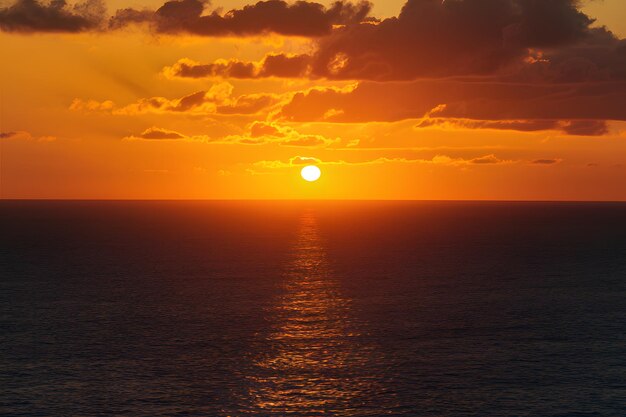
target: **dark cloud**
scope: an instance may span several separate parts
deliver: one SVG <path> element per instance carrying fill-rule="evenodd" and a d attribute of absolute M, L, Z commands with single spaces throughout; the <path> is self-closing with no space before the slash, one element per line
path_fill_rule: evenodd
<path fill-rule="evenodd" d="M 19 133 L 17 132 L 0 132 L 0 139 L 6 139 L 11 138 L 17 135 Z"/>
<path fill-rule="evenodd" d="M 219 114 L 230 115 L 255 114 L 264 111 L 269 111 L 271 107 L 275 105 L 284 99 L 280 94 L 249 94 L 233 96 L 233 86 L 226 82 L 213 84 L 208 90 L 202 90 L 177 98 L 170 99 L 158 96 L 143 98 L 124 106 L 117 106 L 112 101 L 108 100 L 101 102 L 93 100 L 86 100 L 75 99 L 70 106 L 69 110 L 80 111 L 103 111 L 118 115 L 134 115 L 154 113 L 158 114 L 165 113 L 173 113 L 197 115 Z"/>
<path fill-rule="evenodd" d="M 114 30 L 123 28 L 130 25 L 143 23 L 152 21 L 154 18 L 155 12 L 151 10 L 138 10 L 130 8 L 117 10 L 114 16 L 109 19 L 109 28 Z"/>
<path fill-rule="evenodd" d="M 553 165 L 562 162 L 562 160 L 560 159 L 537 159 L 532 161 L 532 164 L 539 165 Z"/>
<path fill-rule="evenodd" d="M 580 11 L 575 0 L 449 0 L 444 2 L 437 0 L 408 0 L 398 17 L 386 19 L 376 25 L 364 24 L 346 26 L 319 40 L 318 49 L 314 56 L 313 75 L 339 79 L 408 80 L 423 77 L 437 77 L 461 75 L 480 75 L 502 73 L 521 64 L 530 65 L 528 49 L 544 49 L 548 52 L 543 63 L 549 62 L 552 50 L 562 60 L 567 61 L 561 51 L 576 45 L 596 43 L 592 54 L 585 58 L 594 65 L 594 55 L 610 55 L 620 52 L 615 50 L 617 39 L 604 29 L 591 29 L 593 20 Z"/>
<path fill-rule="evenodd" d="M 203 104 L 207 101 L 207 91 L 199 91 L 188 95 L 181 98 L 177 104 L 171 108 L 172 111 L 183 112 L 188 111 L 194 108 L 198 107 Z"/>
<path fill-rule="evenodd" d="M 239 78 L 243 79 L 250 78 L 255 78 L 256 69 L 254 63 L 246 63 L 239 61 L 226 61 L 207 64 L 197 64 L 183 60 L 181 60 L 168 69 L 168 73 L 173 76 L 188 78 L 222 77 L 227 78 Z"/>
<path fill-rule="evenodd" d="M 608 133 L 608 128 L 606 122 L 602 120 L 573 120 L 569 121 L 562 126 L 562 130 L 566 133 L 570 135 L 591 136 L 596 136 L 603 135 Z"/>
<path fill-rule="evenodd" d="M 290 78 L 303 77 L 308 73 L 310 64 L 310 57 L 305 54 L 297 55 L 275 54 L 270 54 L 265 57 L 261 65 L 258 73 L 258 77 L 277 77 Z"/>
<path fill-rule="evenodd" d="M 416 124 L 415 128 L 423 128 L 435 126 L 445 126 L 449 125 L 460 128 L 475 129 L 511 130 L 523 132 L 531 132 L 549 130 L 554 130 L 559 131 L 568 135 L 589 136 L 599 136 L 608 133 L 608 129 L 606 121 L 602 120 L 553 120 L 546 119 L 514 120 L 483 120 L 463 119 L 436 117 L 437 118 L 427 117 L 422 119 Z"/>
<path fill-rule="evenodd" d="M 131 9 L 120 10 L 111 19 L 109 24 L 111 28 L 120 28 L 132 23 L 148 22 L 153 25 L 157 32 L 173 34 L 184 33 L 205 36 L 249 36 L 273 33 L 290 36 L 307 36 L 314 37 L 328 35 L 332 30 L 334 25 L 357 23 L 366 19 L 371 9 L 370 2 L 362 2 L 355 4 L 343 1 L 337 1 L 328 8 L 316 2 L 300 1 L 291 4 L 281 0 L 271 0 L 263 1 L 221 14 L 217 11 L 205 13 L 205 2 L 200 0 L 173 0 L 165 3 L 153 13 Z"/>
<path fill-rule="evenodd" d="M 550 49 L 545 51 L 535 51 L 520 64 L 515 67 L 509 74 L 502 76 L 502 81 L 525 82 L 572 83 L 586 82 L 619 81 L 626 81 L 626 40 L 618 39 L 605 28 L 594 28 L 589 31 L 589 35 L 582 41 L 567 47 Z"/>
<path fill-rule="evenodd" d="M 457 127 L 475 129 L 513 130 L 518 131 L 530 132 L 554 129 L 559 127 L 559 121 L 551 120 L 482 120 L 439 118 L 426 117 L 418 122 L 415 127 L 418 128 L 423 128 L 435 126 L 450 125 Z"/>
<path fill-rule="evenodd" d="M 40 32 L 79 32 L 96 29 L 100 26 L 106 10 L 104 4 L 101 0 L 87 0 L 70 7 L 65 0 L 53 0 L 47 3 L 36 0 L 18 0 L 10 6 L 0 9 L 0 29 L 7 32 L 19 32 L 23 33 Z"/>
<path fill-rule="evenodd" d="M 579 10 L 578 2 L 572 0 L 408 0 L 399 15 L 379 22 L 347 24 L 316 40 L 314 52 L 309 55 L 286 56 L 282 54 L 267 56 L 261 63 L 235 61 L 200 64 L 181 61 L 172 67 L 171 75 L 195 78 L 201 77 L 254 78 L 271 77 L 383 81 L 407 81 L 426 78 L 437 79 L 450 77 L 481 78 L 497 83 L 520 84 L 559 84 L 617 82 L 626 81 L 626 40 L 620 40 L 604 27 L 592 27 L 594 20 Z M 601 134 L 601 125 L 597 123 L 597 130 L 591 130 L 589 134 Z M 588 134 L 569 129 L 570 134 Z"/>
<path fill-rule="evenodd" d="M 310 67 L 310 56 L 306 55 L 268 54 L 260 63 L 244 62 L 235 60 L 223 61 L 223 60 L 208 64 L 200 64 L 184 59 L 179 61 L 171 67 L 166 68 L 166 72 L 169 76 L 188 78 L 198 78 L 215 77 L 245 79 L 251 79 L 272 77 L 291 78 L 304 77 L 308 74 Z"/>
<path fill-rule="evenodd" d="M 295 94 L 291 100 L 283 106 L 277 117 L 290 121 L 368 122 L 373 121 L 390 122 L 408 119 L 421 119 L 425 117 L 463 119 L 482 121 L 504 121 L 481 127 L 510 127 L 516 130 L 537 130 L 551 127 L 558 120 L 559 128 L 569 134 L 594 135 L 606 133 L 605 120 L 626 120 L 626 83 L 534 84 L 520 84 L 493 82 L 473 82 L 453 80 L 423 80 L 411 82 L 362 82 L 352 90 L 317 89 Z"/>
<path fill-rule="evenodd" d="M 253 78 L 268 76 L 388 81 L 393 80 L 412 80 L 425 77 L 436 78 L 455 76 L 496 76 L 503 81 L 524 82 L 567 82 L 626 80 L 626 42 L 617 38 L 605 28 L 591 27 L 594 20 L 580 11 L 576 0 L 408 0 L 398 17 L 389 18 L 379 22 L 362 22 L 367 14 L 355 12 L 355 6 L 351 6 L 349 15 L 360 17 L 345 19 L 349 24 L 324 33 L 316 42 L 316 50 L 308 56 L 301 55 L 291 60 L 292 70 L 272 71 L 269 59 L 264 64 L 268 71 L 259 70 L 254 63 L 237 62 L 225 67 L 214 64 L 181 67 L 178 75 L 183 77 L 222 76 Z M 278 68 L 287 68 L 284 55 L 274 57 Z M 258 4 L 249 8 L 266 9 Z"/>

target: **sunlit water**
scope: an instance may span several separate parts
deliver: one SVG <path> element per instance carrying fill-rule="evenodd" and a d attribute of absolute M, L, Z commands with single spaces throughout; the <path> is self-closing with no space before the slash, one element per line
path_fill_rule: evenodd
<path fill-rule="evenodd" d="M 0 415 L 50 415 L 365 416 L 624 416 L 626 399 L 626 204 L 470 203 L 404 203 L 0 202 L 1 249 L 0 259 Z"/>
<path fill-rule="evenodd" d="M 299 220 L 298 231 L 284 271 L 284 292 L 266 312 L 271 324 L 271 330 L 254 362 L 256 368 L 248 377 L 252 387 L 247 394 L 253 405 L 245 411 L 280 415 L 305 413 L 311 415 L 327 412 L 344 415 L 362 414 L 370 408 L 378 414 L 385 414 L 384 404 L 367 405 L 362 401 L 364 397 L 383 391 L 376 374 L 368 375 L 367 370 L 377 358 L 371 346 L 364 344 L 356 322 L 351 313 L 351 300 L 342 295 L 341 284 L 328 261 L 324 243 L 319 234 L 315 211 L 305 210 Z"/>

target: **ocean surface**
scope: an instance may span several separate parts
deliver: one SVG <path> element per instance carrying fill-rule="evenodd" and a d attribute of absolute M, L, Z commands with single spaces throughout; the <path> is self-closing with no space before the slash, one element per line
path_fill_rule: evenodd
<path fill-rule="evenodd" d="M 626 416 L 626 204 L 574 203 L 409 202 L 110 202 L 0 201 L 0 416 L 438 416 Z"/>

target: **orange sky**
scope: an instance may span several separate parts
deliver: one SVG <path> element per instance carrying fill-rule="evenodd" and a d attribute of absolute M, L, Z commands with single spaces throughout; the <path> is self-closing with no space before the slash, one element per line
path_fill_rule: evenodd
<path fill-rule="evenodd" d="M 375 2 L 371 7 L 362 3 L 318 3 L 215 1 L 209 7 L 196 0 L 159 1 L 149 0 L 69 3 L 62 7 L 32 0 L 0 1 L 0 49 L 4 58 L 0 70 L 0 198 L 147 199 L 251 199 L 280 198 L 401 199 L 626 200 L 626 40 L 626 4 L 621 0 L 590 1 L 578 8 L 570 0 L 412 0 Z M 318 164 L 324 173 L 318 182 L 306 183 L 298 174 L 305 163 Z"/>

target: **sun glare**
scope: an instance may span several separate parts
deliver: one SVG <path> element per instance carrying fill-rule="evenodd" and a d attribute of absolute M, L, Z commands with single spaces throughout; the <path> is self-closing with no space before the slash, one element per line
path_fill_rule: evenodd
<path fill-rule="evenodd" d="M 303 179 L 309 182 L 313 182 L 318 180 L 320 178 L 321 174 L 321 170 L 316 166 L 312 165 L 308 165 L 308 166 L 303 167 L 301 171 L 301 175 Z"/>

